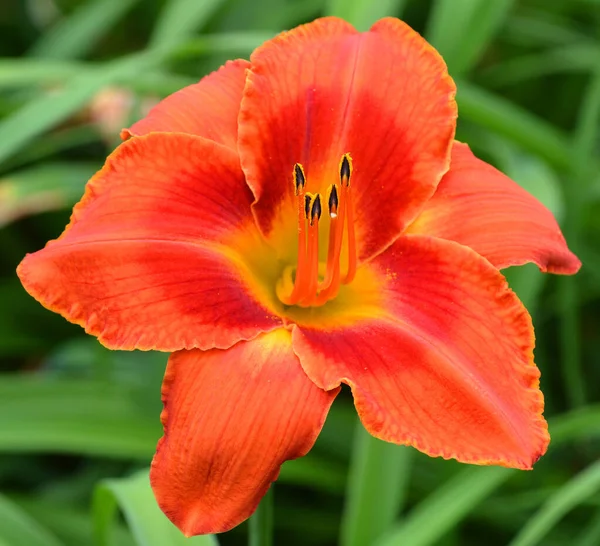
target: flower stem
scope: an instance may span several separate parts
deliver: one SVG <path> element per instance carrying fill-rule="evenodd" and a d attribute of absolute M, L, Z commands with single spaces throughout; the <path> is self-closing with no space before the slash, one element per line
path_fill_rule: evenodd
<path fill-rule="evenodd" d="M 390 527 L 399 514 L 408 483 L 409 471 L 413 453 L 412 449 L 387 443 L 372 437 L 359 422 L 355 432 L 347 494 L 341 529 L 341 546 L 371 546 Z"/>
<path fill-rule="evenodd" d="M 273 542 L 273 485 L 263 498 L 256 511 L 249 521 L 249 546 L 272 546 Z"/>

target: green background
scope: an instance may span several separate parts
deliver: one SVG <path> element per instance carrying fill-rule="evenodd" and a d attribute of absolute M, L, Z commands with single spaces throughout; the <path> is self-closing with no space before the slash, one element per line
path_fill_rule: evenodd
<path fill-rule="evenodd" d="M 148 103 L 200 78 L 229 58 L 248 57 L 253 48 L 280 31 L 325 14 L 339 14 L 363 30 L 384 14 L 400 16 L 422 33 L 442 52 L 458 85 L 459 121 L 458 138 L 470 143 L 476 153 L 501 168 L 551 208 L 560 221 L 570 246 L 584 262 L 580 274 L 569 279 L 541 275 L 532 265 L 507 272 L 509 280 L 533 314 L 537 336 L 536 360 L 540 368 L 552 438 L 551 448 L 531 473 L 466 465 L 429 458 L 413 450 L 376 442 L 358 428 L 348 392 L 338 400 L 314 449 L 306 458 L 285 464 L 275 490 L 275 545 L 403 546 L 540 545 L 596 546 L 600 544 L 600 355 L 598 300 L 600 296 L 600 0 L 1 0 L 0 15 L 0 546 L 74 546 L 98 544 L 161 546 L 215 544 L 212 537 L 185 540 L 158 511 L 147 484 L 147 469 L 160 433 L 160 383 L 167 355 L 111 352 L 35 302 L 21 288 L 13 270 L 23 256 L 60 234 L 86 181 L 116 144 L 119 126 L 102 128 L 97 117 L 100 90 L 118 89 L 127 106 L 122 126 L 137 118 Z M 221 545 L 247 543 L 247 523 L 218 538 Z"/>

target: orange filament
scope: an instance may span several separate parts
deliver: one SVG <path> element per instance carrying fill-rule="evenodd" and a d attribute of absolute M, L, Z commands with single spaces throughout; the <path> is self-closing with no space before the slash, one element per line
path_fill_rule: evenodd
<path fill-rule="evenodd" d="M 318 251 L 319 233 L 319 221 L 321 212 L 320 207 L 320 196 L 318 193 L 313 200 L 311 211 L 311 215 L 308 230 L 308 266 L 304 284 L 306 288 L 299 303 L 302 306 L 311 306 L 317 292 L 319 259 Z"/>
<path fill-rule="evenodd" d="M 320 291 L 324 290 L 331 284 L 333 277 L 335 265 L 340 263 L 336 259 L 339 255 L 339 247 L 341 244 L 341 236 L 338 236 L 338 230 L 342 234 L 344 218 L 344 209 L 339 207 L 339 198 L 336 185 L 334 183 L 329 190 L 329 210 L 330 222 L 329 233 L 328 252 L 325 277 L 318 287 Z"/>
<path fill-rule="evenodd" d="M 297 204 L 298 230 L 298 259 L 295 283 L 292 292 L 289 296 L 280 297 L 285 305 L 294 305 L 299 301 L 302 294 L 302 280 L 306 275 L 304 272 L 307 267 L 306 228 L 305 224 L 308 213 L 304 211 L 306 207 L 305 202 L 307 196 L 310 200 L 310 195 L 306 196 L 304 189 L 306 183 L 302 165 L 295 164 L 293 174 Z"/>
<path fill-rule="evenodd" d="M 347 192 L 346 223 L 348 230 L 347 236 L 348 238 L 348 262 L 346 275 L 342 283 L 345 284 L 349 284 L 355 278 L 357 264 L 355 235 L 354 224 L 354 210 L 353 206 L 352 193 L 348 185 Z"/>
<path fill-rule="evenodd" d="M 285 305 L 320 306 L 337 296 L 341 284 L 348 284 L 355 278 L 357 264 L 353 201 L 350 187 L 351 161 L 350 154 L 345 154 L 340 161 L 340 184 L 330 186 L 328 194 L 328 204 L 330 221 L 327 260 L 324 280 L 319 283 L 319 223 L 321 215 L 321 196 L 304 192 L 304 172 L 298 163 L 294 168 L 294 179 L 296 187 L 298 214 L 298 260 L 293 288 L 289 296 L 282 295 L 278 286 L 278 295 Z M 340 259 L 345 227 L 347 227 L 348 259 L 347 270 L 342 280 L 340 269 Z M 291 279 L 291 271 L 287 279 Z"/>

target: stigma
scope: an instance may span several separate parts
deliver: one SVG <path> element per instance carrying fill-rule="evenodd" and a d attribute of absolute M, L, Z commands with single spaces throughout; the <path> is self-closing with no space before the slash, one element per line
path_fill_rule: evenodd
<path fill-rule="evenodd" d="M 298 229 L 298 254 L 296 267 L 287 267 L 277 287 L 277 295 L 284 305 L 297 305 L 301 307 L 319 306 L 336 297 L 341 285 L 351 283 L 355 276 L 357 264 L 354 222 L 354 212 L 351 187 L 352 161 L 350 156 L 347 152 L 342 157 L 339 164 L 339 181 L 329 186 L 325 197 L 318 193 L 314 194 L 306 191 L 307 182 L 304 170 L 301 164 L 295 164 L 292 172 L 296 202 Z M 329 221 L 327 258 L 324 274 L 321 279 L 319 272 L 319 228 L 325 205 Z M 347 247 L 347 262 L 343 271 L 341 261 L 343 242 Z"/>

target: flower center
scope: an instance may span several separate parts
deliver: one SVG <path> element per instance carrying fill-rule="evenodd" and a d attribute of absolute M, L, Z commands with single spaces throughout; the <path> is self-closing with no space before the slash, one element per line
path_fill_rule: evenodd
<path fill-rule="evenodd" d="M 297 206 L 298 224 L 298 254 L 297 265 L 286 268 L 276 287 L 278 298 L 286 305 L 297 305 L 302 307 L 319 306 L 336 297 L 342 284 L 348 284 L 355 278 L 357 263 L 354 224 L 354 214 L 350 181 L 352 168 L 351 156 L 345 153 L 340 162 L 339 170 L 340 182 L 329 187 L 327 193 L 327 205 L 329 217 L 329 233 L 327 259 L 323 280 L 319 278 L 319 224 L 322 214 L 322 198 L 319 193 L 313 194 L 305 192 L 306 180 L 303 167 L 299 164 L 294 165 L 293 176 Z M 346 234 L 348 254 L 347 268 L 343 276 L 340 270 L 340 260 L 345 227 L 347 230 Z"/>

